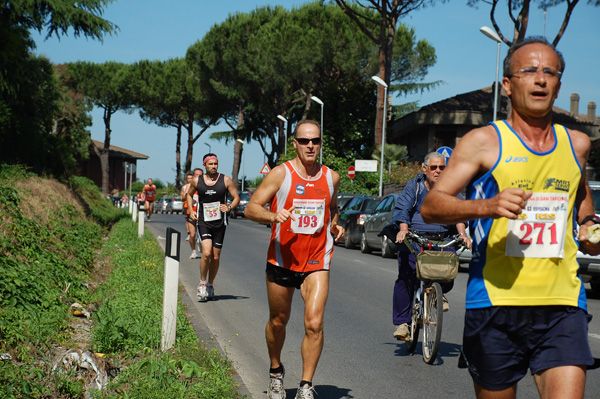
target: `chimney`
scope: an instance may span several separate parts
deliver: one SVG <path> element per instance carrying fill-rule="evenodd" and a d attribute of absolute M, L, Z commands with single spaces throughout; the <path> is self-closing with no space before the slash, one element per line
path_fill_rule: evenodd
<path fill-rule="evenodd" d="M 577 117 L 579 113 L 578 111 L 579 105 L 580 96 L 578 94 L 574 93 L 570 96 L 571 103 L 570 110 L 570 114 L 571 112 L 572 116 Z"/>
<path fill-rule="evenodd" d="M 593 123 L 595 121 L 595 117 L 596 105 L 594 102 L 589 102 L 588 105 L 587 117 L 589 121 Z"/>

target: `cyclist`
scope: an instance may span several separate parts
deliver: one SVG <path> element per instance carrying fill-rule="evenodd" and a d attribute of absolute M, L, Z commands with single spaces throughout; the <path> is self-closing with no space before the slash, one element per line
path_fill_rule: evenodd
<path fill-rule="evenodd" d="M 399 244 L 398 259 L 398 276 L 395 282 L 393 297 L 393 322 L 397 327 L 393 334 L 394 338 L 403 340 L 407 339 L 410 333 L 408 324 L 411 318 L 411 306 L 413 294 L 418 284 L 415 268 L 416 262 L 415 257 L 403 242 L 409 230 L 431 240 L 441 241 L 458 232 L 469 248 L 470 240 L 466 233 L 466 223 L 458 223 L 454 225 L 448 225 L 433 223 L 429 224 L 424 222 L 420 211 L 426 196 L 433 187 L 440 176 L 446 165 L 446 158 L 441 154 L 434 151 L 426 155 L 422 167 L 423 173 L 408 182 L 396 202 L 393 214 L 392 223 L 398 223 L 400 229 L 395 238 Z M 449 292 L 453 286 L 453 282 L 440 284 L 444 293 Z M 449 311 L 449 305 L 444 295 L 444 311 Z M 453 250 L 450 246 L 447 250 Z"/>

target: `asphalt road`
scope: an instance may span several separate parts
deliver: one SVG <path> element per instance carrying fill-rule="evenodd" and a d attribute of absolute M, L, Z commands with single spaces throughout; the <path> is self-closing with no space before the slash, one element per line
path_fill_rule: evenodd
<path fill-rule="evenodd" d="M 438 359 L 432 366 L 423 362 L 420 342 L 414 355 L 407 354 L 404 343 L 395 340 L 392 336 L 394 329 L 391 319 L 392 291 L 397 272 L 396 259 L 382 259 L 377 252 L 369 255 L 337 246 L 333 257 L 329 300 L 325 314 L 325 345 L 313 383 L 320 399 L 357 398 L 363 399 L 396 397 L 409 398 L 435 397 L 460 399 L 474 397 L 471 380 L 466 370 L 456 368 L 460 349 L 467 273 L 459 273 L 453 290 L 447 294 L 451 308 L 444 316 L 442 342 Z M 221 349 L 234 364 L 244 385 L 244 392 L 253 398 L 266 398 L 269 365 L 264 335 L 267 312 L 264 270 L 270 229 L 244 219 L 232 219 L 226 234 L 219 273 L 215 282 L 216 301 L 200 303 L 194 299 L 199 278 L 199 259 L 190 260 L 191 247 L 184 240 L 186 235 L 182 215 L 159 215 L 145 225 L 163 244 L 167 226 L 182 232 L 180 275 L 182 298 L 189 306 L 190 316 L 201 339 Z M 295 298 L 282 357 L 286 370 L 285 384 L 288 397 L 293 397 L 301 376 L 300 346 L 303 335 L 302 300 L 298 292 Z M 600 296 L 592 294 L 588 286 L 589 312 L 596 316 L 590 324 L 590 342 L 594 356 L 600 359 Z M 600 370 L 589 370 L 585 398 L 597 398 L 600 391 Z M 518 398 L 533 398 L 538 396 L 532 377 L 528 376 L 519 383 Z"/>

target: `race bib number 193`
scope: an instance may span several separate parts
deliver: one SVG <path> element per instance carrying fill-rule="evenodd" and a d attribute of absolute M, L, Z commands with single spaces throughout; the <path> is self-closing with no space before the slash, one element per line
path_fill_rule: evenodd
<path fill-rule="evenodd" d="M 508 221 L 507 237 L 505 254 L 512 257 L 543 258 L 564 258 L 564 246 L 567 224 L 569 195 L 564 193 L 533 193 L 522 212 L 517 219 Z"/>
<path fill-rule="evenodd" d="M 325 204 L 325 199 L 316 200 L 312 199 L 307 200 L 301 199 L 294 199 L 293 202 L 295 209 L 293 214 L 296 220 L 291 222 L 292 232 L 299 234 L 313 234 L 321 230 L 324 224 Z"/>

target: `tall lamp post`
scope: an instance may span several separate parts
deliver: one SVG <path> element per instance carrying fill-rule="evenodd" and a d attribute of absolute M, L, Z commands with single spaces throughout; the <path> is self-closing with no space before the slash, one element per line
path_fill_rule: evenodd
<path fill-rule="evenodd" d="M 241 144 L 242 148 L 241 156 L 242 158 L 242 178 L 241 191 L 244 191 L 245 175 L 245 158 L 243 155 L 243 147 L 244 143 L 241 139 L 237 139 L 236 141 Z"/>
<path fill-rule="evenodd" d="M 484 35 L 493 40 L 497 42 L 497 59 L 496 72 L 496 76 L 494 84 L 494 93 L 493 116 L 493 121 L 495 121 L 497 117 L 497 113 L 498 105 L 497 106 L 498 98 L 498 82 L 499 74 L 500 52 L 500 48 L 502 41 L 498 35 L 490 27 L 484 26 L 479 29 Z"/>
<path fill-rule="evenodd" d="M 323 163 L 322 159 L 324 142 L 323 141 L 323 129 L 324 131 L 323 122 L 324 102 L 315 96 L 311 96 L 311 99 L 317 103 L 321 105 L 321 118 L 320 122 L 321 128 L 321 140 L 320 157 L 320 161 L 321 165 Z"/>
<path fill-rule="evenodd" d="M 381 198 L 383 191 L 383 177 L 384 157 L 385 135 L 386 129 L 387 115 L 387 93 L 388 85 L 380 77 L 376 76 L 372 76 L 372 78 L 376 83 L 384 88 L 384 110 L 383 114 L 382 135 L 381 145 L 380 168 L 379 191 L 379 195 Z"/>
<path fill-rule="evenodd" d="M 284 153 L 285 158 L 287 155 L 287 124 L 288 122 L 286 118 L 281 115 L 277 115 L 277 118 L 284 122 L 284 130 L 285 138 Z"/>

